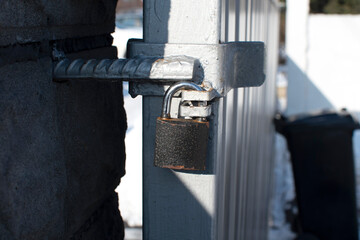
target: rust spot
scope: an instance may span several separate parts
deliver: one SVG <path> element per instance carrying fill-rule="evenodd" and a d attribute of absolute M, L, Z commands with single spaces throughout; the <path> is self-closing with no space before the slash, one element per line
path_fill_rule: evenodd
<path fill-rule="evenodd" d="M 205 86 L 204 81 L 203 81 L 200 86 L 204 88 L 205 88 Z"/>
<path fill-rule="evenodd" d="M 184 166 L 177 166 L 167 165 L 163 165 L 165 166 L 161 166 L 161 168 L 167 168 L 177 170 L 205 170 L 205 166 L 201 169 L 193 168 L 195 167 L 191 168 L 187 168 Z"/>
<path fill-rule="evenodd" d="M 158 59 L 153 63 L 161 63 L 165 61 L 163 58 L 160 58 Z"/>

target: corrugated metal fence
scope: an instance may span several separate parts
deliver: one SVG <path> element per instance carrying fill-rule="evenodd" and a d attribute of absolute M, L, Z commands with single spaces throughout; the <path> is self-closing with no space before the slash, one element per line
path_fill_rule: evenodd
<path fill-rule="evenodd" d="M 236 41 L 265 41 L 267 50 L 266 63 L 266 82 L 261 88 L 243 88 L 231 90 L 225 98 L 221 99 L 219 109 L 219 123 L 216 190 L 217 194 L 216 204 L 217 218 L 216 227 L 217 239 L 244 239 L 248 240 L 267 239 L 268 209 L 272 184 L 272 167 L 274 132 L 272 124 L 276 104 L 275 95 L 275 77 L 277 64 L 278 44 L 279 8 L 276 1 L 268 0 L 222 0 L 222 32 L 221 37 L 223 42 Z"/>

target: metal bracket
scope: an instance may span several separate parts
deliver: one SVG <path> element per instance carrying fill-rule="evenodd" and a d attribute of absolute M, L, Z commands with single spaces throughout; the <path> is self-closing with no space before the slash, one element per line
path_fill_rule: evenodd
<path fill-rule="evenodd" d="M 212 111 L 211 102 L 213 100 L 217 97 L 217 92 L 213 89 L 203 91 L 191 90 L 186 90 L 182 89 L 184 90 L 180 90 L 176 96 L 172 97 L 170 114 L 171 118 L 177 118 L 181 117 L 186 118 L 190 118 L 199 117 L 206 118 L 210 116 Z"/>
<path fill-rule="evenodd" d="M 187 90 L 183 90 L 181 91 L 181 95 L 182 101 L 206 101 L 208 102 L 213 100 L 217 95 L 215 90 L 213 89 L 212 89 L 205 91 Z"/>
<path fill-rule="evenodd" d="M 214 89 L 218 97 L 225 96 L 227 92 L 233 88 L 246 87 L 252 87 L 261 86 L 265 80 L 264 67 L 264 60 L 265 48 L 263 42 L 234 42 L 219 44 L 155 44 L 145 43 L 138 40 L 129 40 L 128 47 L 130 57 L 138 55 L 157 56 L 164 56 L 185 55 L 199 60 L 199 65 L 196 71 L 196 76 L 193 80 L 195 83 L 202 84 L 203 88 Z M 131 83 L 129 91 L 132 96 L 141 95 L 163 95 L 167 86 L 150 83 Z"/>
<path fill-rule="evenodd" d="M 211 114 L 211 110 L 212 110 L 210 101 L 217 97 L 217 92 L 213 89 L 211 89 L 207 91 L 185 90 L 181 90 L 181 101 L 183 104 L 178 105 L 179 107 L 179 112 L 178 116 L 186 118 L 201 117 L 208 118 Z M 198 105 L 192 105 L 193 102 L 198 102 Z M 187 103 L 192 103 L 190 104 L 185 104 Z"/>
<path fill-rule="evenodd" d="M 129 92 L 134 97 L 138 95 L 157 95 L 162 96 L 170 84 L 179 81 L 191 81 L 202 86 L 205 90 L 211 90 L 215 97 L 220 97 L 225 96 L 227 92 L 233 88 L 246 87 L 254 87 L 262 85 L 265 79 L 264 68 L 264 42 L 233 42 L 221 44 L 154 44 L 144 43 L 138 40 L 130 40 L 128 44 L 128 48 L 130 55 L 130 59 L 116 59 L 112 60 L 108 59 L 97 60 L 93 59 L 89 60 L 77 59 L 72 61 L 68 59 L 63 59 L 54 64 L 53 73 L 53 77 L 55 81 L 63 81 L 69 79 L 82 79 L 113 80 L 130 81 L 130 87 Z M 189 97 L 188 92 L 184 95 Z M 192 93 L 196 95 L 200 93 Z"/>
<path fill-rule="evenodd" d="M 180 105 L 180 110 L 179 114 L 181 117 L 188 118 L 200 117 L 205 118 L 209 117 L 211 114 L 211 105 L 201 106 L 190 106 Z"/>

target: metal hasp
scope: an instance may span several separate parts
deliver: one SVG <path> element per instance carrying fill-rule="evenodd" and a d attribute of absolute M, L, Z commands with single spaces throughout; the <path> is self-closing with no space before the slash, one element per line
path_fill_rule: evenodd
<path fill-rule="evenodd" d="M 234 88 L 249 87 L 257 87 L 262 85 L 265 80 L 265 68 L 264 64 L 265 54 L 265 46 L 263 42 L 233 42 L 217 44 L 173 44 L 169 43 L 163 44 L 145 43 L 137 40 L 128 42 L 128 49 L 131 56 L 144 55 L 164 55 L 164 48 L 166 51 L 166 56 L 179 55 L 183 55 L 190 56 L 200 62 L 196 74 L 196 78 L 192 80 L 197 83 L 208 89 L 214 89 L 218 97 L 222 97 L 226 95 L 228 91 Z M 144 84 L 132 83 L 129 90 L 132 96 L 141 95 L 155 95 L 162 96 L 164 93 L 164 87 L 154 84 Z"/>
<path fill-rule="evenodd" d="M 199 84 L 208 89 L 213 89 L 216 93 L 217 97 L 225 96 L 227 92 L 233 88 L 261 86 L 265 80 L 264 67 L 264 42 L 234 42 L 219 44 L 152 44 L 135 41 L 128 43 L 131 58 L 127 59 L 92 59 L 88 60 L 80 59 L 71 60 L 66 58 L 54 63 L 53 70 L 53 78 L 56 82 L 71 79 L 117 80 L 135 82 L 130 85 L 130 93 L 132 96 L 141 95 L 155 95 L 162 96 L 167 88 L 164 85 L 186 80 Z M 163 57 L 165 48 L 170 55 Z"/>
<path fill-rule="evenodd" d="M 205 118 L 191 119 L 182 119 L 170 118 L 170 109 L 171 99 L 175 93 L 181 89 L 193 89 L 197 91 L 202 91 L 204 89 L 193 83 L 185 82 L 181 82 L 173 85 L 166 91 L 163 102 L 161 117 L 158 117 L 156 121 L 156 133 L 155 144 L 154 165 L 158 167 L 164 168 L 188 170 L 205 170 L 206 166 L 206 157 L 209 129 L 209 123 Z"/>
<path fill-rule="evenodd" d="M 53 79 L 56 81 L 62 81 L 70 79 L 85 79 L 108 80 L 136 81 L 139 82 L 173 82 L 185 80 L 195 80 L 200 68 L 197 60 L 191 57 L 183 56 L 178 56 L 164 57 L 139 55 L 129 59 L 104 59 L 100 60 L 92 59 L 89 60 L 79 59 L 72 60 L 66 59 L 61 60 L 55 63 L 53 69 Z"/>
<path fill-rule="evenodd" d="M 138 41 L 130 41 L 128 45 L 131 58 L 127 59 L 92 59 L 88 60 L 80 59 L 70 60 L 65 58 L 54 64 L 53 69 L 53 78 L 56 82 L 71 79 L 117 80 L 135 82 L 130 85 L 130 94 L 134 97 L 137 95 L 155 95 L 162 96 L 166 88 L 164 84 L 168 85 L 175 82 L 186 80 L 199 84 L 208 89 L 214 90 L 218 97 L 224 97 L 229 90 L 234 88 L 247 87 L 254 87 L 261 86 L 264 82 L 265 78 L 264 69 L 264 42 L 233 42 L 221 44 L 153 44 L 145 43 Z M 164 48 L 171 55 L 163 57 L 164 53 Z"/>

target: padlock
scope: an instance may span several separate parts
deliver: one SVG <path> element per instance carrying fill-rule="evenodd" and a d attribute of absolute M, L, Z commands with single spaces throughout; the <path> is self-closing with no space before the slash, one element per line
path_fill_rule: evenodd
<path fill-rule="evenodd" d="M 155 153 L 154 156 L 154 165 L 158 167 L 165 168 L 187 170 L 205 170 L 206 166 L 206 156 L 208 140 L 209 127 L 209 123 L 205 118 L 193 119 L 170 118 L 170 111 L 171 99 L 176 92 L 181 89 L 191 89 L 200 91 L 204 91 L 201 87 L 193 83 L 187 82 L 180 82 L 171 86 L 166 92 L 163 101 L 161 116 L 157 118 L 156 123 Z"/>

